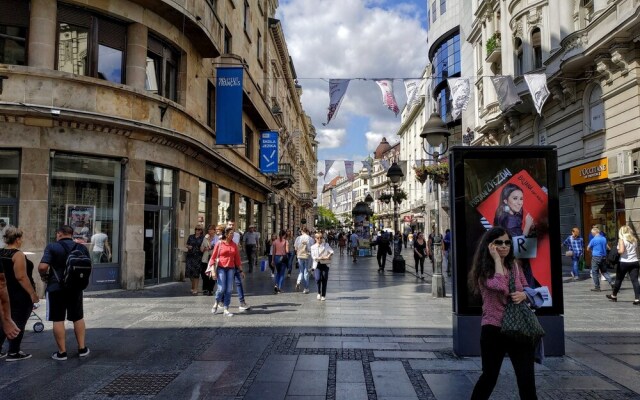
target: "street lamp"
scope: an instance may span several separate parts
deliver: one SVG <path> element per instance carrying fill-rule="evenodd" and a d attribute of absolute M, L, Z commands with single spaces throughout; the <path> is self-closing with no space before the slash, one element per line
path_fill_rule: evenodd
<path fill-rule="evenodd" d="M 393 189 L 394 209 L 393 208 L 394 228 L 394 256 L 392 264 L 392 268 L 393 272 L 405 272 L 405 261 L 400 253 L 401 249 L 401 242 L 398 244 L 398 240 L 402 235 L 397 235 L 398 231 L 398 210 L 397 189 L 404 176 L 402 169 L 398 166 L 397 162 L 394 162 L 387 172 L 386 176 L 391 181 Z"/>
<path fill-rule="evenodd" d="M 441 117 L 437 112 L 433 112 L 424 126 L 420 135 L 422 139 L 422 143 L 425 153 L 433 158 L 437 164 L 441 155 L 439 150 L 434 150 L 433 153 L 429 153 L 426 143 L 437 149 L 444 143 L 443 153 L 446 153 L 448 146 L 448 141 L 450 133 Z M 434 245 L 434 274 L 432 278 L 432 297 L 446 297 L 445 283 L 442 271 L 442 236 L 440 235 L 439 216 L 440 202 L 440 184 L 435 181 L 436 192 L 435 215 L 435 233 L 433 241 Z"/>

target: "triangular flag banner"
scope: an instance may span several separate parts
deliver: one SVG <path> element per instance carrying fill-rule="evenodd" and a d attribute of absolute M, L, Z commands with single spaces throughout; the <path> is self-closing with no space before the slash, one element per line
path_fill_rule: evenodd
<path fill-rule="evenodd" d="M 383 103 L 389 110 L 393 111 L 396 116 L 399 112 L 399 108 L 397 104 L 393 90 L 393 82 L 388 79 L 384 79 L 380 80 L 374 80 L 378 85 L 382 91 Z"/>
<path fill-rule="evenodd" d="M 390 169 L 389 161 L 385 159 L 381 159 L 380 162 L 384 170 L 384 171 L 388 171 L 389 167 Z"/>
<path fill-rule="evenodd" d="M 325 160 L 325 176 L 327 175 L 329 170 L 333 164 L 335 160 Z"/>
<path fill-rule="evenodd" d="M 508 76 L 503 76 L 494 76 L 490 77 L 496 91 L 500 109 L 503 113 L 515 106 L 522 103 L 522 101 L 518 95 L 517 90 L 512 77 Z"/>
<path fill-rule="evenodd" d="M 470 99 L 470 82 L 468 78 L 450 78 L 447 79 L 451 94 L 452 105 L 452 109 L 451 113 L 453 120 L 457 120 L 462 111 L 467 109 L 467 106 Z"/>
<path fill-rule="evenodd" d="M 353 169 L 354 171 L 354 162 L 352 161 L 344 161 L 345 168 L 345 172 L 348 179 L 351 180 L 353 179 L 354 174 Z"/>
<path fill-rule="evenodd" d="M 337 112 L 343 98 L 346 93 L 348 85 L 349 85 L 350 79 L 329 79 L 329 86 L 330 104 L 328 108 L 327 122 L 322 124 L 325 126 L 332 120 Z"/>
<path fill-rule="evenodd" d="M 362 161 L 363 167 L 361 168 L 366 169 L 370 174 L 372 171 L 372 165 L 370 161 L 368 160 L 364 160 Z"/>
<path fill-rule="evenodd" d="M 407 100 L 407 104 L 406 106 L 408 110 L 409 110 L 419 103 L 419 99 L 418 92 L 421 79 L 405 79 L 404 82 Z"/>
<path fill-rule="evenodd" d="M 335 203 L 336 201 L 336 197 L 337 193 L 335 188 L 334 187 L 331 191 L 331 197 L 332 203 Z"/>
<path fill-rule="evenodd" d="M 534 104 L 537 111 L 539 115 L 541 115 L 541 111 L 544 104 L 546 100 L 550 94 L 547 87 L 547 82 L 545 74 L 525 74 L 524 78 L 531 93 Z"/>

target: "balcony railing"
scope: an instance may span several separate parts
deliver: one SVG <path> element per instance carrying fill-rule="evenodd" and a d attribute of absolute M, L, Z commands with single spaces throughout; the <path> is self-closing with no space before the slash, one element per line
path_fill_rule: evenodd
<path fill-rule="evenodd" d="M 288 163 L 279 163 L 278 166 L 279 166 L 277 174 L 272 175 L 272 184 L 276 189 L 281 190 L 293 186 L 296 182 L 292 165 Z"/>

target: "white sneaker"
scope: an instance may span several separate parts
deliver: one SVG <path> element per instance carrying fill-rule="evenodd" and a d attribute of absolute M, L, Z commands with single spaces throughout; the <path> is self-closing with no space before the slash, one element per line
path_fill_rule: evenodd
<path fill-rule="evenodd" d="M 274 273 L 271 273 L 271 278 L 274 278 L 275 277 Z"/>
<path fill-rule="evenodd" d="M 240 304 L 239 309 L 240 311 L 244 311 L 252 309 L 251 308 L 251 306 L 244 302 Z"/>
<path fill-rule="evenodd" d="M 216 302 L 215 301 L 211 310 L 212 315 L 213 314 L 216 314 L 218 307 L 218 303 Z"/>
<path fill-rule="evenodd" d="M 232 317 L 234 314 L 230 312 L 227 308 L 224 308 L 223 315 L 224 313 L 224 316 L 228 317 Z"/>
<path fill-rule="evenodd" d="M 602 275 L 600 280 L 602 281 L 605 281 L 607 279 L 603 276 Z"/>
<path fill-rule="evenodd" d="M 319 294 L 317 294 L 317 300 L 321 300 L 321 295 Z"/>
<path fill-rule="evenodd" d="M 327 299 L 323 296 L 321 297 L 320 298 L 321 301 L 325 301 Z"/>
<path fill-rule="evenodd" d="M 309 289 L 304 289 L 303 292 L 303 294 L 308 294 L 309 293 Z"/>

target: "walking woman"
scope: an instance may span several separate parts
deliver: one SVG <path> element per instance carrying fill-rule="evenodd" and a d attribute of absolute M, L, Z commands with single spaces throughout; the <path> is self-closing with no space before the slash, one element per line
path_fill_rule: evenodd
<path fill-rule="evenodd" d="M 346 236 L 344 232 L 340 232 L 338 236 L 338 240 L 339 252 L 340 256 L 343 256 L 346 245 Z"/>
<path fill-rule="evenodd" d="M 282 229 L 279 233 L 278 238 L 272 242 L 272 256 L 273 254 L 272 264 L 275 268 L 276 272 L 275 277 L 274 294 L 282 293 L 285 275 L 288 263 L 287 256 L 289 252 L 289 243 L 286 237 L 286 231 Z"/>
<path fill-rule="evenodd" d="M 201 261 L 203 254 L 201 250 L 202 243 L 204 239 L 203 233 L 203 229 L 201 225 L 197 225 L 194 230 L 194 234 L 190 235 L 187 240 L 187 246 L 186 265 L 185 276 L 191 280 L 191 291 L 192 295 L 197 295 L 198 291 L 198 286 L 201 269 Z"/>
<path fill-rule="evenodd" d="M 515 372 L 520 398 L 524 400 L 537 399 L 534 370 L 534 345 L 519 343 L 501 333 L 501 327 L 506 305 L 510 299 L 516 304 L 527 300 L 523 289 L 528 286 L 523 272 L 515 260 L 511 237 L 503 227 L 493 227 L 484 234 L 475 253 L 471 270 L 468 279 L 468 284 L 473 293 L 483 298 L 480 343 L 482 366 L 482 374 L 475 385 L 471 398 L 472 400 L 489 399 L 497 381 L 504 357 L 508 354 Z M 509 277 L 514 273 L 516 292 L 509 293 Z"/>
<path fill-rule="evenodd" d="M 13 339 L 9 339 L 9 346 L 5 361 L 10 362 L 31 358 L 31 354 L 24 353 L 20 349 L 26 323 L 30 316 L 33 309 L 33 304 L 39 302 L 32 276 L 34 266 L 32 262 L 28 260 L 23 252 L 19 250 L 23 240 L 23 230 L 9 225 L 4 232 L 5 249 L 0 249 L 0 259 L 4 271 L 9 298 L 12 318 L 20 330 L 19 335 Z M 0 328 L 0 349 L 6 337 L 4 331 Z"/>
<path fill-rule="evenodd" d="M 421 232 L 419 232 L 413 244 L 414 256 L 414 260 L 415 264 L 416 274 L 418 278 L 423 279 L 424 277 L 424 263 L 427 256 L 427 243 L 424 238 L 424 234 Z"/>
<path fill-rule="evenodd" d="M 294 255 L 295 257 L 294 248 L 294 243 L 295 237 L 294 237 L 291 229 L 286 230 L 286 239 L 288 243 L 287 264 L 287 276 L 290 278 L 294 263 Z"/>
<path fill-rule="evenodd" d="M 212 296 L 216 278 L 215 276 L 210 277 L 205 274 L 215 243 L 219 240 L 219 236 L 221 232 L 221 228 L 218 228 L 214 225 L 209 225 L 207 229 L 207 234 L 205 235 L 200 248 L 203 253 L 201 260 L 201 272 L 203 295 Z"/>
<path fill-rule="evenodd" d="M 619 230 L 619 237 L 617 249 L 620 256 L 618 273 L 616 275 L 616 280 L 611 295 L 605 295 L 609 300 L 616 302 L 618 293 L 625 275 L 628 273 L 633 287 L 635 296 L 634 305 L 640 305 L 640 287 L 638 279 L 640 265 L 637 253 L 637 240 L 633 231 L 628 225 L 624 225 Z"/>
<path fill-rule="evenodd" d="M 218 274 L 218 291 L 216 294 L 216 299 L 220 299 L 224 308 L 224 316 L 230 317 L 234 315 L 229 310 L 229 308 L 234 281 L 234 277 L 237 267 L 242 273 L 241 264 L 241 259 L 238 247 L 233 241 L 234 231 L 234 227 L 227 227 L 224 231 L 224 239 L 219 241 L 216 245 L 212 253 L 209 263 L 214 263 L 218 258 L 217 276 Z M 212 313 L 215 314 L 220 303 L 216 300 L 212 309 Z"/>
<path fill-rule="evenodd" d="M 328 244 L 324 242 L 324 239 L 321 233 L 316 233 L 315 236 L 316 243 L 311 248 L 311 256 L 313 260 L 313 268 L 318 290 L 317 299 L 323 301 L 326 299 L 326 292 L 331 258 L 334 253 L 333 249 Z"/>

